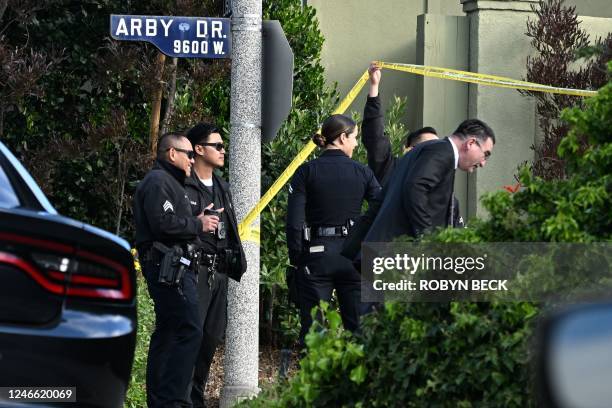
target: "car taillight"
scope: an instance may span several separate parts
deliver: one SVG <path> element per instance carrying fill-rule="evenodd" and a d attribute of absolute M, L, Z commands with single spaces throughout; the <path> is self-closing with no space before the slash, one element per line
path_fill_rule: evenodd
<path fill-rule="evenodd" d="M 60 295 L 64 293 L 65 289 L 64 283 L 50 280 L 42 271 L 31 263 L 12 253 L 0 251 L 0 263 L 7 264 L 16 268 L 26 273 L 40 285 L 50 292 Z"/>
<path fill-rule="evenodd" d="M 7 263 L 19 268 L 47 290 L 58 295 L 65 294 L 69 296 L 115 300 L 132 300 L 134 293 L 128 268 L 114 261 L 102 256 L 70 246 L 53 242 L 7 233 L 0 233 L 0 241 L 4 241 L 12 251 L 0 251 L 0 263 Z"/>
<path fill-rule="evenodd" d="M 122 300 L 127 300 L 133 298 L 133 293 L 128 268 L 109 259 L 83 250 L 76 250 L 76 260 L 77 264 L 71 276 L 71 281 L 67 290 L 68 295 L 91 297 L 97 297 Z"/>

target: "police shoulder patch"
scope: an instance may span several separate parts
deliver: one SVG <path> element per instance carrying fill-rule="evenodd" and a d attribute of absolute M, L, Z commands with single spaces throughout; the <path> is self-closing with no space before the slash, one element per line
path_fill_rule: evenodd
<path fill-rule="evenodd" d="M 166 212 L 170 210 L 174 212 L 174 209 L 172 203 L 171 203 L 167 200 L 166 200 L 163 205 L 163 209 L 165 213 Z"/>

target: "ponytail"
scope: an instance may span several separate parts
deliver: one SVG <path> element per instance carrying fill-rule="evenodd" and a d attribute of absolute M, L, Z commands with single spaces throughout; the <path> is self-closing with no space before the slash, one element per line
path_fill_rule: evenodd
<path fill-rule="evenodd" d="M 322 148 L 325 147 L 326 143 L 326 139 L 319 133 L 315 133 L 312 137 L 312 140 L 317 146 Z"/>
<path fill-rule="evenodd" d="M 327 118 L 323 123 L 321 129 L 321 133 L 317 133 L 312 136 L 313 143 L 322 148 L 333 143 L 342 133 L 349 134 L 355 130 L 356 124 L 352 119 L 346 116 L 338 114 L 334 114 Z"/>

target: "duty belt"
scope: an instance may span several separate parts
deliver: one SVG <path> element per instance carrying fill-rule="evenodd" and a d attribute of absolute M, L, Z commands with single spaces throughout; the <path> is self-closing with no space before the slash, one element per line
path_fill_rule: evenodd
<path fill-rule="evenodd" d="M 215 276 L 217 272 L 218 264 L 220 257 L 216 254 L 209 254 L 201 252 L 199 255 L 199 266 L 203 266 L 207 267 L 207 274 L 208 272 L 207 281 L 209 289 L 212 289 L 215 280 Z"/>
<path fill-rule="evenodd" d="M 139 260 L 141 262 L 159 262 L 163 259 L 164 251 L 168 251 L 169 247 L 166 247 L 164 243 L 158 242 L 153 242 L 149 244 L 144 245 L 137 249 Z M 186 253 L 184 257 L 190 258 L 191 250 L 183 245 L 181 246 Z"/>
<path fill-rule="evenodd" d="M 302 236 L 303 240 L 307 242 L 311 242 L 311 238 L 332 237 L 347 237 L 350 229 L 354 224 L 354 220 L 350 219 L 343 225 L 331 226 L 313 226 L 311 227 L 305 224 L 303 225 L 302 230 Z"/>

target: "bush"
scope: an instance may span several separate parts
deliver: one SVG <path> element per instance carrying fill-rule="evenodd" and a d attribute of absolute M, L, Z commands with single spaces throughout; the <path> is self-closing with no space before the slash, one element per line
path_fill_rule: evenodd
<path fill-rule="evenodd" d="M 138 317 L 137 340 L 130 382 L 124 406 L 127 408 L 138 408 L 146 406 L 146 369 L 147 359 L 150 337 L 155 325 L 155 318 L 153 306 L 153 302 L 150 298 L 147 289 L 147 283 L 139 271 L 137 282 L 137 303 Z"/>
<path fill-rule="evenodd" d="M 133 237 L 131 206 L 133 189 L 151 165 L 148 135 L 151 112 L 151 94 L 158 84 L 154 79 L 157 50 L 152 44 L 120 42 L 109 39 L 108 17 L 110 13 L 140 15 L 215 15 L 222 6 L 220 2 L 188 0 L 177 2 L 158 0 L 147 2 L 128 2 L 116 0 L 90 0 L 81 2 L 69 1 L 10 1 L 0 18 L 5 34 L 0 40 L 0 50 L 5 61 L 3 72 L 12 78 L 11 85 L 0 97 L 0 133 L 4 130 L 3 140 L 25 163 L 52 202 L 63 215 L 75 218 L 127 237 Z M 178 66 L 178 92 L 181 104 L 169 124 L 175 129 L 182 129 L 198 120 L 206 120 L 218 114 L 220 126 L 224 125 L 229 117 L 229 61 L 198 61 L 180 62 Z M 164 84 L 171 83 L 168 62 L 164 74 Z M 11 50 L 20 51 L 7 60 Z M 164 97 L 165 105 L 170 98 Z"/>
<path fill-rule="evenodd" d="M 322 327 L 313 327 L 305 340 L 310 352 L 300 361 L 300 371 L 288 382 L 267 390 L 255 400 L 246 402 L 244 406 L 298 407 L 352 406 L 375 407 L 399 406 L 414 407 L 451 407 L 491 406 L 520 407 L 533 406 L 529 390 L 531 383 L 527 343 L 538 308 L 528 303 L 482 303 L 418 304 L 386 303 L 383 310 L 364 318 L 362 334 L 354 336 L 341 328 L 339 313 L 322 304 L 326 322 Z"/>
<path fill-rule="evenodd" d="M 574 6 L 565 6 L 565 0 L 541 0 L 537 6 L 531 5 L 537 19 L 527 21 L 527 35 L 531 40 L 531 44 L 536 51 L 536 55 L 527 57 L 527 81 L 561 87 L 580 89 L 598 89 L 607 82 L 605 65 L 612 55 L 612 32 L 604 39 L 597 39 L 594 46 L 590 46 L 589 35 L 582 29 Z M 560 112 L 565 108 L 576 106 L 581 108 L 584 98 L 573 96 L 526 91 L 522 93 L 535 98 L 539 126 L 542 132 L 543 140 L 536 146 L 532 146 L 536 154 L 533 166 L 533 173 L 548 180 L 565 178 L 565 163 L 557 154 L 559 144 L 568 131 L 567 123 L 559 121 Z M 576 60 L 580 60 L 579 68 L 576 69 Z"/>

